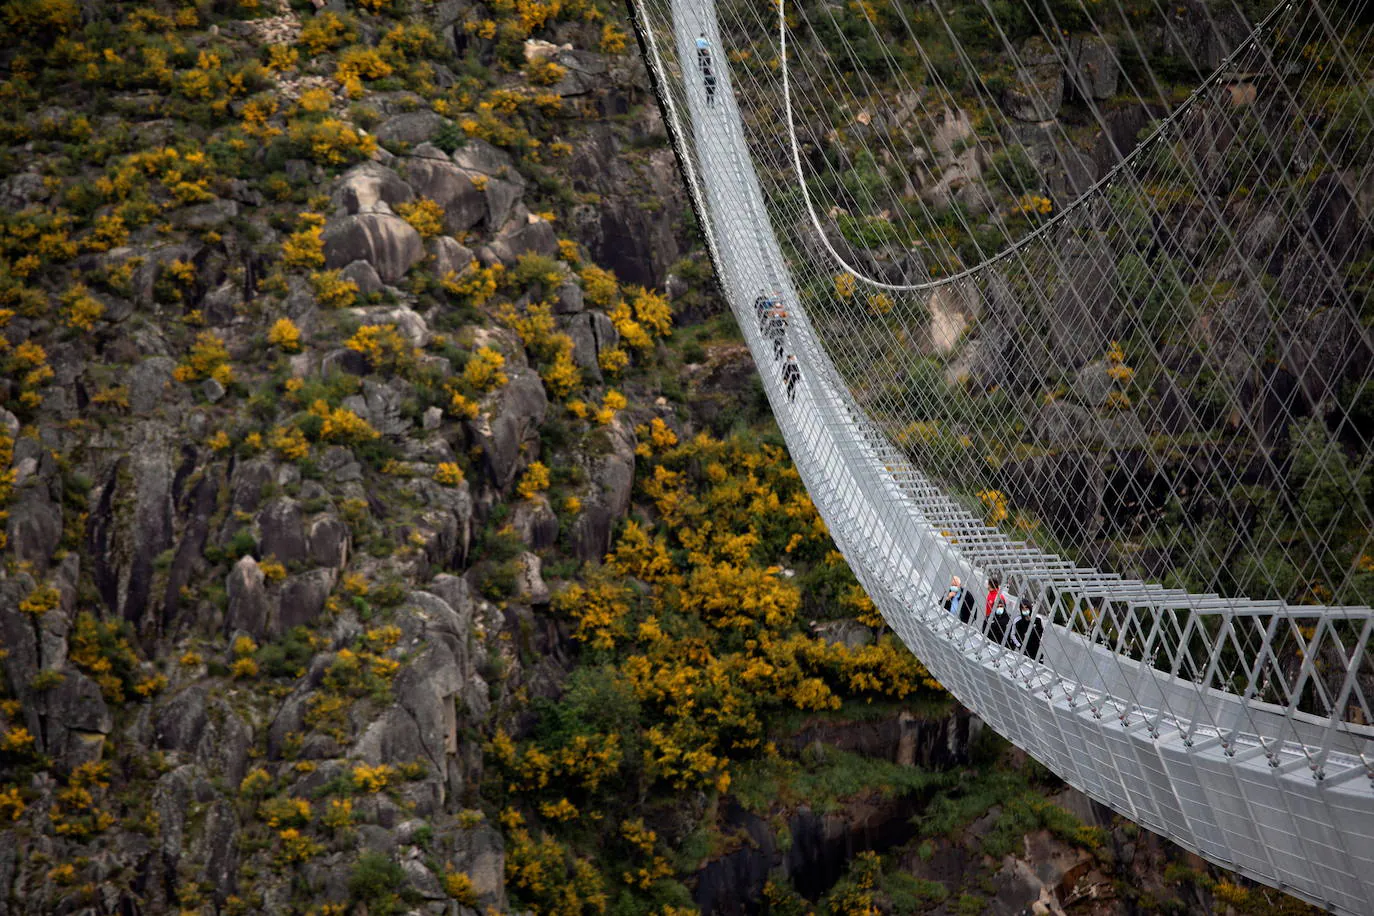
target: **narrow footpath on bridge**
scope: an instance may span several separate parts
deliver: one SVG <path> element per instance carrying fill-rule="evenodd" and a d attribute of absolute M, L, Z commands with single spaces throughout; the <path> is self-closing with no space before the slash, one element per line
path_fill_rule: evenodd
<path fill-rule="evenodd" d="M 1053 569 L 1053 587 L 1087 600 L 1101 598 L 1192 609 L 1191 617 L 1245 613 L 1234 601 L 1188 595 L 1083 568 L 1010 540 L 971 515 L 929 480 L 862 415 L 806 315 L 773 227 L 743 128 L 714 5 L 708 0 L 636 0 L 639 25 L 713 259 L 795 463 L 835 541 L 893 629 L 951 693 L 1008 739 L 1050 767 L 1067 782 L 1124 815 L 1219 864 L 1339 912 L 1364 915 L 1374 910 L 1374 762 L 1368 730 L 1264 704 L 1129 658 L 1062 625 L 1065 616 L 1051 607 L 1039 660 L 996 645 L 943 611 L 935 599 L 952 573 L 978 584 L 990 570 Z M 776 289 L 788 314 L 784 353 L 795 355 L 801 374 L 794 401 L 788 398 L 781 367 L 754 314 L 754 296 Z M 696 47 L 702 35 L 709 44 L 714 97 L 709 99 Z"/>

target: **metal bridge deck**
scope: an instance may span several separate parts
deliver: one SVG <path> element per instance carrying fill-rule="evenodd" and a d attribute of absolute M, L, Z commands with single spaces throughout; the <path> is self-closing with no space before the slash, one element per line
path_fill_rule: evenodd
<path fill-rule="evenodd" d="M 1075 787 L 1131 819 L 1226 867 L 1341 913 L 1374 913 L 1374 789 L 1369 731 L 1216 689 L 1124 655 L 1054 619 L 1048 624 L 1039 661 L 1000 647 L 942 611 L 934 598 L 952 573 L 978 583 L 992 563 L 1005 570 L 1026 557 L 1066 594 L 1185 609 L 1192 614 L 1245 614 L 1248 606 L 1210 596 L 1192 596 L 1074 566 L 1001 536 L 964 512 L 864 419 L 807 320 L 769 216 L 723 59 L 715 60 L 719 88 L 710 107 L 695 62 L 695 38 L 704 31 L 716 49 L 722 47 L 714 5 L 708 0 L 636 0 L 636 23 L 720 278 L 756 362 L 791 455 L 834 539 L 893 629 L 949 691 L 998 731 Z M 751 302 L 761 288 L 781 289 L 791 315 L 786 346 L 802 366 L 795 401 L 789 403 L 770 341 L 761 336 Z"/>

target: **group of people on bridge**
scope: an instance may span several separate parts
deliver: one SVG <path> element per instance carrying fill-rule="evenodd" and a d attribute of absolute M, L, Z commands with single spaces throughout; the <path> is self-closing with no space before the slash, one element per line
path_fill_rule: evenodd
<path fill-rule="evenodd" d="M 995 576 L 989 577 L 981 616 L 976 615 L 978 600 L 962 583 L 958 575 L 952 577 L 942 601 L 945 610 L 959 619 L 961 623 L 978 625 L 986 637 L 993 642 L 1021 652 L 1033 658 L 1039 654 L 1045 625 L 1035 613 L 1032 601 L 1026 597 L 1019 598 L 1017 616 L 1013 619 L 1008 609 L 1009 598 L 1002 589 L 1000 579 Z"/>
<path fill-rule="evenodd" d="M 762 288 L 753 303 L 760 334 L 771 342 L 775 362 L 782 359 L 786 349 L 788 314 L 783 305 L 781 290 L 775 288 L 771 296 Z M 800 378 L 800 369 L 793 354 L 788 354 L 782 369 L 782 377 L 790 403 L 795 399 L 795 387 Z"/>

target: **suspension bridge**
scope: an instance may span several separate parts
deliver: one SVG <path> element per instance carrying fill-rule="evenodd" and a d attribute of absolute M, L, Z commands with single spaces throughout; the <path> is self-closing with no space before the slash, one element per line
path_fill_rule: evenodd
<path fill-rule="evenodd" d="M 825 125 L 870 158 L 951 192 L 906 123 L 959 124 L 950 113 L 960 61 L 967 72 L 978 63 L 956 43 L 954 67 L 918 41 L 927 82 L 916 86 L 909 66 L 884 67 L 902 113 L 881 110 L 884 87 L 868 71 L 919 30 L 894 4 L 883 22 L 869 5 L 849 5 L 859 28 L 835 29 L 836 6 L 785 9 L 772 3 L 634 0 L 635 27 L 716 268 L 797 467 L 839 547 L 891 627 L 952 694 L 1070 784 L 1125 816 L 1220 865 L 1343 914 L 1374 912 L 1374 616 L 1362 577 L 1371 552 L 1369 428 L 1347 391 L 1370 388 L 1374 354 L 1350 264 L 1370 242 L 1367 210 L 1349 217 L 1354 229 L 1333 230 L 1322 214 L 1372 196 L 1367 34 L 1355 27 L 1358 5 L 1286 3 L 1251 18 L 1238 8 L 1210 23 L 1230 37 L 1187 94 L 1164 86 L 1148 68 L 1120 68 L 1124 92 L 1151 115 L 1137 137 L 1110 146 L 1107 159 L 1048 190 L 1043 177 L 991 157 L 1018 176 L 1006 209 L 860 183 L 845 178 L 859 159 L 821 155 Z M 996 114 L 1073 70 L 1075 51 L 1056 22 L 1043 23 L 1041 45 L 1016 39 L 993 16 L 986 26 L 1020 81 L 1002 94 L 971 78 L 973 104 Z M 982 628 L 983 602 L 967 624 L 940 604 L 946 583 L 1000 577 L 1008 594 L 1033 598 L 1044 638 L 1033 655 L 995 640 Z M 1148 386 L 1127 361 L 1178 367 L 1178 329 L 1214 334 L 1206 373 L 1159 370 Z M 897 223 L 883 206 L 903 197 L 929 234 L 898 244 L 854 240 L 854 229 Z M 1081 142 L 1044 107 L 1033 123 L 993 125 L 1005 137 L 1040 131 L 1061 162 Z M 755 297 L 768 293 L 786 310 L 784 349 L 801 369 L 791 392 Z M 1310 299 L 1302 330 L 1271 337 L 1244 324 L 1258 313 Z M 931 345 L 932 326 L 962 304 L 960 343 Z M 1321 123 L 1287 117 L 1312 91 L 1337 113 Z M 1151 572 L 1102 544 L 1154 544 Z M 1302 207 L 1262 202 L 1261 185 L 1302 189 Z M 1174 246 L 1170 220 L 1182 208 L 1194 241 Z M 845 58 L 867 27 L 880 56 Z M 1089 124 L 1110 126 L 1093 92 L 1082 94 Z M 950 146 L 944 171 L 990 158 L 965 155 Z M 1288 218 L 1297 235 L 1275 242 L 1274 214 Z M 976 130 L 958 137 L 968 152 L 984 142 Z M 1274 406 L 1280 375 L 1294 380 Z M 927 8 L 955 36 L 939 4 Z M 826 194 L 845 187 L 847 209 Z M 1097 493 L 1096 508 L 1081 509 L 1085 492 Z M 1322 580 L 1308 595 L 1292 582 Z"/>

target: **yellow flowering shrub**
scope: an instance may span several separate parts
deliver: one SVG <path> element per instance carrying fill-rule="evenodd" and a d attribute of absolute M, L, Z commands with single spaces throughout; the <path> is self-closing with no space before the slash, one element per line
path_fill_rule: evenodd
<path fill-rule="evenodd" d="M 229 363 L 229 355 L 222 337 L 212 331 L 205 331 L 198 334 L 188 356 L 174 369 L 173 376 L 179 381 L 187 383 L 211 377 L 225 386 L 234 380 L 233 370 Z"/>
<path fill-rule="evenodd" d="M 424 238 L 431 238 L 442 234 L 444 230 L 444 208 L 436 202 L 426 198 L 421 197 L 398 204 L 395 211 Z"/>
<path fill-rule="evenodd" d="M 358 791 L 371 794 L 379 792 L 397 780 L 398 775 L 394 767 L 387 764 L 372 766 L 359 763 L 352 769 L 351 776 L 354 787 Z"/>
<path fill-rule="evenodd" d="M 302 92 L 297 101 L 298 104 L 303 111 L 313 114 L 322 114 L 328 111 L 333 103 L 334 97 L 331 93 L 322 88 L 316 87 Z"/>
<path fill-rule="evenodd" d="M 350 97 L 357 98 L 362 94 L 364 80 L 380 79 L 393 75 L 393 68 L 377 49 L 356 46 L 347 49 L 339 55 L 334 78 L 343 86 Z"/>
<path fill-rule="evenodd" d="M 280 426 L 273 430 L 268 441 L 269 446 L 278 452 L 283 458 L 293 461 L 303 460 L 310 455 L 310 445 L 304 434 L 297 426 Z"/>
<path fill-rule="evenodd" d="M 316 271 L 310 275 L 310 282 L 317 301 L 322 307 L 333 309 L 349 308 L 356 304 L 360 291 L 356 282 L 344 278 L 340 270 Z"/>
<path fill-rule="evenodd" d="M 441 280 L 441 286 L 449 293 L 462 297 L 472 306 L 481 307 L 496 293 L 505 268 L 498 263 L 486 268 L 479 267 L 475 261 L 470 263 L 460 272 L 448 272 Z"/>
<path fill-rule="evenodd" d="M 547 490 L 550 485 L 550 472 L 548 467 L 541 462 L 535 461 L 529 465 L 517 486 L 517 492 L 523 499 L 531 499 L 539 493 Z"/>
<path fill-rule="evenodd" d="M 305 21 L 302 26 L 299 38 L 299 45 L 309 58 L 340 47 L 357 36 L 351 24 L 332 12 L 323 10 Z"/>
<path fill-rule="evenodd" d="M 529 82 L 536 86 L 550 86 L 559 82 L 567 73 L 567 69 L 553 61 L 546 58 L 537 58 L 527 63 L 526 72 Z"/>
<path fill-rule="evenodd" d="M 0 792 L 0 822 L 8 821 L 12 822 L 20 819 L 27 808 L 26 804 L 17 786 L 9 786 Z"/>
<path fill-rule="evenodd" d="M 289 126 L 289 135 L 292 141 L 317 163 L 328 166 L 344 165 L 370 157 L 377 149 L 377 140 L 370 134 L 362 133 L 347 123 L 336 118 L 326 118 L 319 120 L 297 120 Z M 317 264 L 308 264 L 302 266 L 323 266 L 322 260 Z"/>
<path fill-rule="evenodd" d="M 600 42 L 600 51 L 605 54 L 619 54 L 624 52 L 627 46 L 628 35 L 612 23 L 606 23 L 603 27 Z"/>
<path fill-rule="evenodd" d="M 580 276 L 584 290 L 585 297 L 589 304 L 598 309 L 607 310 L 619 296 L 619 285 L 613 272 L 590 264 L 581 271 Z"/>
<path fill-rule="evenodd" d="M 446 893 L 462 906 L 470 908 L 477 908 L 478 898 L 474 884 L 467 873 L 449 870 L 444 873 L 443 884 Z"/>
<path fill-rule="evenodd" d="M 434 474 L 434 480 L 438 483 L 445 486 L 457 486 L 464 482 L 465 476 L 460 466 L 451 462 L 446 462 L 438 465 Z"/>
<path fill-rule="evenodd" d="M 345 407 L 330 408 L 324 400 L 315 400 L 309 411 L 322 420 L 319 437 L 322 441 L 349 444 L 359 444 L 377 439 L 381 435 L 363 419 Z"/>
<path fill-rule="evenodd" d="M 301 351 L 301 332 L 297 325 L 288 318 L 283 317 L 277 320 L 270 329 L 268 335 L 268 342 L 287 353 L 295 353 Z"/>
<path fill-rule="evenodd" d="M 505 359 L 499 352 L 489 347 L 482 346 L 475 352 L 464 367 L 463 379 L 466 384 L 478 392 L 486 393 L 506 385 L 509 379 L 504 371 Z"/>
<path fill-rule="evenodd" d="M 289 236 L 282 246 L 283 263 L 289 268 L 305 268 L 322 267 L 325 262 L 323 250 L 322 232 L 325 221 L 323 215 L 311 212 L 304 212 L 298 216 L 302 228 Z"/>
<path fill-rule="evenodd" d="M 846 273 L 835 274 L 832 280 L 834 292 L 837 298 L 847 301 L 853 298 L 856 289 L 857 281 L 853 274 Z"/>
<path fill-rule="evenodd" d="M 402 374 L 414 367 L 417 351 L 410 346 L 394 324 L 363 326 L 344 344 L 347 348 L 363 355 L 372 371 L 388 371 Z"/>

